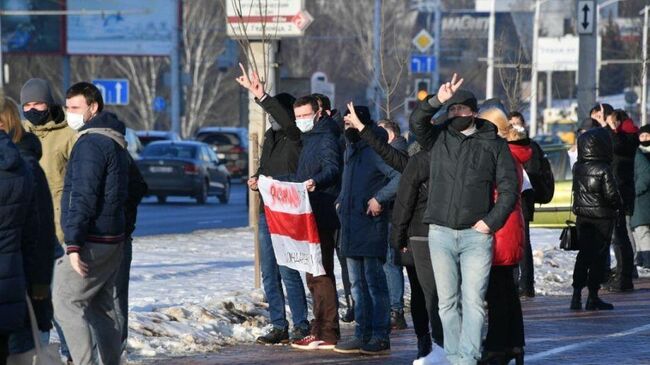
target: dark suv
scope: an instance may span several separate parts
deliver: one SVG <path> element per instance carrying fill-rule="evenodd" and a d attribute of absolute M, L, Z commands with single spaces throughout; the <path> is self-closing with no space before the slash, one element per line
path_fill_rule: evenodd
<path fill-rule="evenodd" d="M 220 159 L 226 161 L 225 165 L 233 177 L 246 177 L 248 173 L 248 131 L 246 128 L 232 127 L 205 127 L 199 129 L 196 133 L 196 140 L 210 145 Z"/>

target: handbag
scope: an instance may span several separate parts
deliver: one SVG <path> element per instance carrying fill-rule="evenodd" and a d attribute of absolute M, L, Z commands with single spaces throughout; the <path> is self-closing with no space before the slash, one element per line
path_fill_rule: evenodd
<path fill-rule="evenodd" d="M 49 344 L 42 348 L 40 340 L 39 331 L 37 327 L 37 321 L 31 301 L 28 295 L 26 295 L 26 301 L 28 309 L 33 340 L 34 340 L 35 348 L 24 353 L 14 354 L 10 355 L 7 359 L 7 365 L 61 365 L 61 360 L 58 349 L 59 349 L 59 345 L 55 343 Z"/>
<path fill-rule="evenodd" d="M 579 250 L 578 243 L 577 228 L 574 221 L 568 220 L 566 222 L 566 227 L 564 227 L 560 236 L 560 249 L 568 251 L 572 251 Z"/>

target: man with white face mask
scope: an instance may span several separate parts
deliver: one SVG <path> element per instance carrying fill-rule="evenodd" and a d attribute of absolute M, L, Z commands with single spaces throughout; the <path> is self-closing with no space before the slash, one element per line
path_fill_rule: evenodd
<path fill-rule="evenodd" d="M 115 278 L 121 263 L 125 238 L 125 208 L 128 186 L 128 154 L 124 138 L 125 126 L 114 114 L 103 111 L 103 102 L 101 94 L 95 86 L 85 81 L 71 86 L 66 95 L 67 120 L 72 128 L 79 131 L 79 138 L 72 151 L 65 179 L 61 207 L 66 255 L 56 261 L 53 288 L 54 316 L 62 328 L 75 364 L 119 364 L 121 351 L 120 321 L 114 304 Z"/>
<path fill-rule="evenodd" d="M 256 74 L 250 80 L 244 73 L 240 84 L 251 91 L 260 105 L 282 129 L 289 139 L 302 144 L 294 181 L 304 182 L 310 194 L 310 201 L 316 220 L 320 241 L 323 266 L 327 275 L 315 277 L 307 273 L 307 284 L 313 298 L 313 306 L 314 319 L 312 323 L 311 334 L 302 339 L 293 341 L 292 346 L 304 350 L 333 349 L 338 340 L 339 332 L 337 301 L 334 272 L 334 257 L 335 243 L 334 234 L 339 226 L 334 203 L 340 189 L 341 166 L 342 162 L 337 132 L 338 128 L 332 118 L 322 118 L 319 112 L 318 100 L 310 95 L 299 98 L 293 104 L 295 119 L 283 108 L 277 99 L 265 93 Z"/>

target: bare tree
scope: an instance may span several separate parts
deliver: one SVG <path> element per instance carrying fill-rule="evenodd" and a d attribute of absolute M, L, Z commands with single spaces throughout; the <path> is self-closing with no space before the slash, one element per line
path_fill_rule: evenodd
<path fill-rule="evenodd" d="M 126 120 L 130 121 L 132 126 L 137 126 L 141 129 L 150 130 L 154 128 L 157 117 L 154 108 L 154 100 L 159 93 L 161 71 L 168 68 L 169 64 L 169 60 L 163 57 L 144 56 L 146 57 L 116 57 L 111 59 L 111 65 L 121 74 L 130 80 L 131 93 L 130 96 L 130 104 L 134 106 L 133 108 L 128 108 L 124 110 L 124 116 Z"/>
<path fill-rule="evenodd" d="M 522 96 L 522 83 L 524 75 L 528 74 L 530 69 L 526 61 L 523 47 L 521 45 L 513 58 L 506 48 L 503 36 L 495 45 L 495 57 L 504 64 L 497 67 L 499 81 L 504 93 L 506 99 L 505 103 L 508 110 L 519 111 L 523 103 Z"/>
<path fill-rule="evenodd" d="M 211 0 L 193 0 L 183 2 L 183 20 L 182 39 L 183 45 L 182 54 L 183 58 L 182 65 L 183 74 L 188 78 L 183 83 L 183 91 L 185 98 L 185 110 L 182 122 L 182 136 L 190 136 L 197 128 L 205 123 L 213 108 L 224 95 L 220 95 L 223 73 L 218 72 L 215 62 L 216 58 L 224 49 L 225 32 L 223 32 L 223 21 L 225 17 L 223 3 Z"/>

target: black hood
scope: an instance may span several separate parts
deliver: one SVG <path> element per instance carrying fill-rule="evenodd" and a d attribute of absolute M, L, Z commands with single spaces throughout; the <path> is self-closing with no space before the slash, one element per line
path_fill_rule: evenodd
<path fill-rule="evenodd" d="M 21 160 L 18 150 L 11 140 L 7 133 L 0 129 L 0 171 L 7 171 L 12 170 L 20 166 Z"/>
<path fill-rule="evenodd" d="M 107 128 L 112 129 L 121 134 L 124 135 L 126 134 L 126 128 L 124 123 L 118 120 L 117 116 L 115 114 L 108 112 L 101 112 L 88 121 L 79 131 L 80 132 L 90 128 Z"/>
<path fill-rule="evenodd" d="M 594 128 L 596 129 L 591 129 L 582 134 L 578 139 L 577 145 L 578 153 L 578 162 L 595 161 L 611 162 L 613 157 L 613 147 L 611 138 L 608 131 L 603 128 Z"/>
<path fill-rule="evenodd" d="M 338 137 L 340 136 L 341 132 L 336 122 L 330 116 L 325 116 L 317 121 L 312 130 L 307 132 L 312 134 L 333 133 Z"/>
<path fill-rule="evenodd" d="M 27 157 L 31 158 L 37 161 L 41 159 L 42 155 L 42 147 L 39 139 L 34 134 L 30 133 L 25 133 L 20 141 L 16 145 L 20 151 L 21 155 Z"/>

